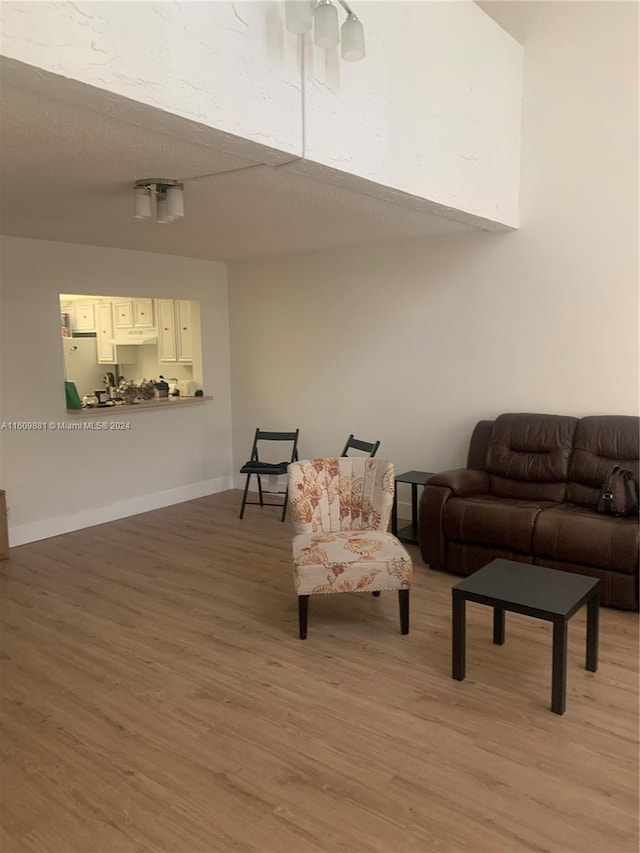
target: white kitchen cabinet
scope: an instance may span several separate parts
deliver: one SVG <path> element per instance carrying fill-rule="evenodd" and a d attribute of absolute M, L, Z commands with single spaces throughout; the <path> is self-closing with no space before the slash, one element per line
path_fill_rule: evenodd
<path fill-rule="evenodd" d="M 172 299 L 158 299 L 156 304 L 158 319 L 158 357 L 160 362 L 174 362 L 177 360 L 176 355 L 176 340 L 175 329 L 174 306 Z"/>
<path fill-rule="evenodd" d="M 191 318 L 191 304 L 189 300 L 157 299 L 156 306 L 158 321 L 158 353 L 160 362 L 176 362 L 192 364 L 193 359 L 192 331 Z"/>
<path fill-rule="evenodd" d="M 95 303 L 76 303 L 74 307 L 74 312 L 72 320 L 74 331 L 81 332 L 92 332 L 96 331 Z"/>
<path fill-rule="evenodd" d="M 154 328 L 154 321 L 153 300 L 150 298 L 128 299 L 117 300 L 113 302 L 114 325 L 115 329 L 148 328 Z"/>
<path fill-rule="evenodd" d="M 117 329 L 127 328 L 132 328 L 133 320 L 132 301 L 129 299 L 125 300 L 118 300 L 113 303 L 113 317 L 114 327 Z"/>
<path fill-rule="evenodd" d="M 191 305 L 190 300 L 175 300 L 174 306 L 175 312 L 176 332 L 177 354 L 177 361 L 187 363 L 192 363 L 193 359 L 192 348 Z"/>
<path fill-rule="evenodd" d="M 116 360 L 115 348 L 112 343 L 113 336 L 112 313 L 111 302 L 104 302 L 97 305 L 97 349 L 98 363 L 103 364 L 114 364 Z"/>
<path fill-rule="evenodd" d="M 136 299 L 132 300 L 133 314 L 133 325 L 137 328 L 154 328 L 153 299 L 148 299 Z"/>

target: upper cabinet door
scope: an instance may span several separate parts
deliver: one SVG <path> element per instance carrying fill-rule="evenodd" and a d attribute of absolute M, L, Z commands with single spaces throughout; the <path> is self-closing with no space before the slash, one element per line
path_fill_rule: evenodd
<path fill-rule="evenodd" d="M 97 345 L 98 363 L 103 364 L 114 364 L 116 360 L 115 353 L 115 349 L 111 342 L 113 337 L 112 322 L 111 303 L 105 302 L 97 305 L 97 316 L 98 320 L 97 331 Z"/>
<path fill-rule="evenodd" d="M 178 354 L 178 361 L 183 362 L 191 363 L 193 359 L 192 348 L 191 305 L 189 300 L 175 300 L 175 310 L 177 334 Z"/>
<path fill-rule="evenodd" d="M 131 328 L 133 324 L 132 303 L 130 299 L 128 300 L 119 300 L 114 302 L 114 324 L 115 328 Z"/>
<path fill-rule="evenodd" d="M 151 328 L 154 326 L 153 303 L 153 299 L 133 299 L 133 323 L 135 327 L 142 328 Z"/>
<path fill-rule="evenodd" d="M 96 331 L 95 309 L 95 305 L 91 303 L 77 303 L 75 306 L 75 330 L 82 332 Z"/>
<path fill-rule="evenodd" d="M 160 362 L 176 361 L 176 340 L 174 318 L 174 308 L 172 299 L 158 299 L 156 303 L 158 318 L 158 357 Z"/>

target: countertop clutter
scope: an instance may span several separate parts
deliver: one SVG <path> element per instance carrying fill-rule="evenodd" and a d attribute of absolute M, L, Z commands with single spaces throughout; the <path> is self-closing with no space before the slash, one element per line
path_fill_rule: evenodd
<path fill-rule="evenodd" d="M 121 415 L 124 409 L 127 414 L 141 410 L 174 408 L 211 401 L 214 397 L 202 395 L 193 397 L 179 396 L 155 398 L 150 400 L 143 400 L 128 404 L 121 402 L 102 404 L 90 408 L 76 409 L 67 409 L 68 415 L 81 416 L 102 416 L 116 412 Z"/>
<path fill-rule="evenodd" d="M 195 380 L 172 380 L 168 382 L 161 376 L 159 380 L 149 380 L 145 378 L 137 380 L 128 379 L 123 376 L 118 377 L 117 385 L 108 380 L 114 374 L 106 374 L 104 380 L 105 388 L 82 396 L 82 410 L 98 408 L 102 409 L 122 405 L 136 405 L 154 400 L 169 398 L 196 398 L 203 397 L 203 390 Z M 78 409 L 79 406 L 68 404 L 69 408 Z"/>
<path fill-rule="evenodd" d="M 202 390 L 196 381 L 183 379 L 184 380 L 178 380 L 176 384 L 176 389 L 181 397 L 192 397 L 199 396 L 197 391 Z"/>
<path fill-rule="evenodd" d="M 93 394 L 85 395 L 82 399 L 82 408 L 74 407 L 66 409 L 69 413 L 86 415 L 99 414 L 104 415 L 117 409 L 120 413 L 124 407 L 128 412 L 136 410 L 189 404 L 211 400 L 211 396 L 205 396 L 198 383 L 192 380 L 177 380 L 168 382 L 162 377 L 158 380 L 141 379 L 136 381 L 119 376 L 117 385 L 111 385 L 105 381 L 105 389 L 99 389 Z M 107 373 L 105 380 L 111 375 Z"/>

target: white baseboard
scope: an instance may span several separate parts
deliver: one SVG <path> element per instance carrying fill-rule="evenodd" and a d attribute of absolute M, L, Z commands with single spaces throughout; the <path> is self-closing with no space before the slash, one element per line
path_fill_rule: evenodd
<path fill-rule="evenodd" d="M 221 477 L 176 488 L 137 497 L 106 506 L 85 510 L 72 515 L 59 516 L 9 527 L 9 546 L 13 547 L 104 523 L 228 490 L 233 487 L 232 477 Z"/>

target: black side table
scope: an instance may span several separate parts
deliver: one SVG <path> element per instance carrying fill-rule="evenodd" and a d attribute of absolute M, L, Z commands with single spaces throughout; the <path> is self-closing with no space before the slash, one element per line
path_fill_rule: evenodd
<path fill-rule="evenodd" d="M 501 646 L 505 640 L 505 610 L 550 621 L 553 625 L 552 694 L 551 711 L 562 716 L 566 709 L 567 633 L 568 620 L 586 603 L 587 608 L 586 656 L 585 669 L 596 673 L 598 662 L 599 596 L 600 580 L 558 570 L 501 559 L 496 559 L 452 588 L 453 635 L 452 640 L 452 678 L 461 681 L 465 679 L 465 610 L 466 600 L 493 607 L 493 642 Z"/>
<path fill-rule="evenodd" d="M 391 524 L 392 532 L 398 539 L 414 544 L 418 544 L 418 509 L 417 486 L 424 486 L 428 479 L 433 476 L 433 473 L 421 471 L 409 471 L 396 476 L 395 479 L 396 487 L 394 490 L 394 495 Z M 412 510 L 412 517 L 411 524 L 402 528 L 398 532 L 397 519 L 397 483 L 404 483 L 411 484 Z"/>

